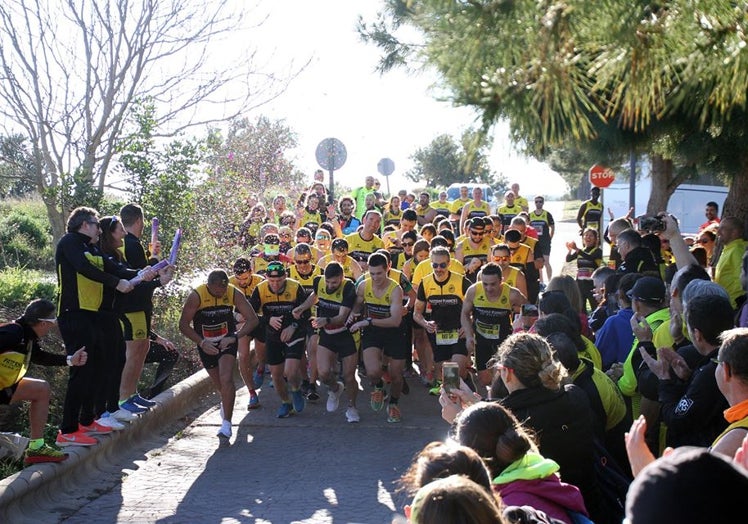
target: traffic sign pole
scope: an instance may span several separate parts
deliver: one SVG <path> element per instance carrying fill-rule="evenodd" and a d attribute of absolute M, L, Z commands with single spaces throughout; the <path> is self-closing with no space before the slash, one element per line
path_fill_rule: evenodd
<path fill-rule="evenodd" d="M 339 140 L 335 138 L 326 138 L 319 143 L 315 152 L 316 159 L 320 167 L 329 171 L 329 192 L 328 199 L 330 204 L 334 199 L 334 171 L 341 168 L 344 165 L 347 158 L 347 152 L 343 143 Z"/>

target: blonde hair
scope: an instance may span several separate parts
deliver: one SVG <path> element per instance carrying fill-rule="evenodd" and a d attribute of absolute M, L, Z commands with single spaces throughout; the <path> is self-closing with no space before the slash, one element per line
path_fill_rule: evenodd
<path fill-rule="evenodd" d="M 513 370 L 515 375 L 524 386 L 529 388 L 541 386 L 551 390 L 558 390 L 562 381 L 567 375 L 566 370 L 555 357 L 551 348 L 544 338 L 538 335 L 530 333 L 518 333 L 510 336 L 502 343 L 497 352 L 499 364 Z"/>

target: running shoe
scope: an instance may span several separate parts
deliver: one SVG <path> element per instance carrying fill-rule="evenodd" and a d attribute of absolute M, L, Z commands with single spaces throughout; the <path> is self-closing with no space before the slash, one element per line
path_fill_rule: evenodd
<path fill-rule="evenodd" d="M 277 414 L 277 418 L 288 418 L 291 414 L 293 411 L 293 407 L 291 403 L 282 403 L 278 410 Z"/>
<path fill-rule="evenodd" d="M 291 392 L 293 408 L 296 413 L 300 413 L 304 410 L 306 401 L 304 396 L 301 390 L 296 390 Z"/>
<path fill-rule="evenodd" d="M 376 411 L 380 411 L 384 405 L 384 392 L 382 388 L 375 387 L 371 394 L 370 401 L 371 406 L 372 410 Z"/>
<path fill-rule="evenodd" d="M 250 394 L 249 400 L 247 408 L 250 410 L 259 408 L 260 406 L 259 398 L 256 392 Z"/>
<path fill-rule="evenodd" d="M 258 366 L 253 373 L 253 380 L 255 388 L 261 388 L 263 384 L 264 380 L 264 366 Z"/>
<path fill-rule="evenodd" d="M 123 409 L 119 409 L 110 415 L 120 422 L 131 422 L 137 419 L 137 416 L 133 413 L 127 410 Z"/>
<path fill-rule="evenodd" d="M 52 462 L 60 462 L 68 458 L 68 454 L 62 452 L 44 443 L 40 448 L 32 450 L 33 449 L 27 449 L 24 453 L 24 464 L 32 464 Z"/>
<path fill-rule="evenodd" d="M 356 423 L 360 422 L 360 416 L 358 411 L 355 407 L 351 406 L 349 406 L 346 411 L 345 415 L 348 423 Z"/>
<path fill-rule="evenodd" d="M 228 439 L 232 436 L 232 428 L 230 422 L 225 419 L 222 423 L 221 428 L 218 430 L 217 435 L 219 438 L 223 438 Z"/>
<path fill-rule="evenodd" d="M 63 434 L 59 431 L 56 441 L 56 445 L 61 447 L 68 446 L 92 446 L 98 443 L 98 442 L 95 438 L 91 437 L 79 429 L 77 432 Z"/>
<path fill-rule="evenodd" d="M 328 389 L 328 397 L 326 405 L 327 412 L 333 412 L 337 410 L 339 406 L 339 400 L 345 389 L 343 382 L 337 381 L 338 388 L 336 392 L 331 389 Z"/>
<path fill-rule="evenodd" d="M 108 427 L 115 431 L 117 431 L 125 429 L 125 425 L 119 421 L 108 412 L 106 412 L 96 421 L 100 426 Z"/>
<path fill-rule="evenodd" d="M 390 404 L 388 407 L 388 412 L 387 423 L 397 423 L 401 422 L 401 413 L 397 404 Z"/>
<path fill-rule="evenodd" d="M 113 429 L 104 425 L 100 424 L 96 419 L 89 425 L 85 425 L 79 424 L 79 430 L 87 434 L 92 435 L 100 435 L 112 433 Z"/>
<path fill-rule="evenodd" d="M 435 383 L 434 387 L 430 388 L 429 393 L 429 395 L 435 396 L 439 396 L 441 393 L 441 388 L 442 382 L 438 380 Z"/>
<path fill-rule="evenodd" d="M 141 414 L 149 410 L 149 408 L 139 405 L 134 402 L 131 397 L 124 402 L 120 404 L 120 408 L 128 411 L 134 414 Z"/>
<path fill-rule="evenodd" d="M 433 372 L 427 372 L 426 374 L 421 376 L 421 380 L 424 385 L 425 386 L 429 388 L 435 387 L 434 386 L 436 381 L 435 381 L 434 377 Z"/>
<path fill-rule="evenodd" d="M 320 396 L 314 383 L 311 383 L 309 387 L 308 391 L 305 396 L 308 401 L 316 401 L 320 399 Z"/>
<path fill-rule="evenodd" d="M 157 405 L 157 403 L 153 401 L 144 398 L 137 393 L 132 396 L 128 399 L 132 401 L 136 404 L 147 408 L 151 408 Z"/>

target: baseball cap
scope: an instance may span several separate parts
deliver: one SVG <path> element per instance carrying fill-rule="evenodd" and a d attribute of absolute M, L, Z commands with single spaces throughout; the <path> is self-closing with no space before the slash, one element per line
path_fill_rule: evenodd
<path fill-rule="evenodd" d="M 331 246 L 332 251 L 339 250 L 348 250 L 348 243 L 345 239 L 341 238 L 336 238 L 338 239 L 333 240 Z"/>
<path fill-rule="evenodd" d="M 632 289 L 626 295 L 631 299 L 643 302 L 656 303 L 661 302 L 665 297 L 666 291 L 664 282 L 660 279 L 653 277 L 645 276 L 636 281 Z"/>
<path fill-rule="evenodd" d="M 508 230 L 505 234 L 505 240 L 508 242 L 519 242 L 521 239 L 521 234 L 519 231 L 515 230 Z"/>
<path fill-rule="evenodd" d="M 273 261 L 268 264 L 266 271 L 266 277 L 278 277 L 286 275 L 286 271 L 284 266 L 281 262 Z"/>

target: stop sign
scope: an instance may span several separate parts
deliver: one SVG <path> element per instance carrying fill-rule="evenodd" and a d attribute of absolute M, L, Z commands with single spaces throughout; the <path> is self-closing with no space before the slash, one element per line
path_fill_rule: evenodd
<path fill-rule="evenodd" d="M 612 184 L 615 179 L 615 175 L 611 169 L 595 163 L 589 170 L 589 180 L 592 185 L 599 188 L 606 188 Z"/>

